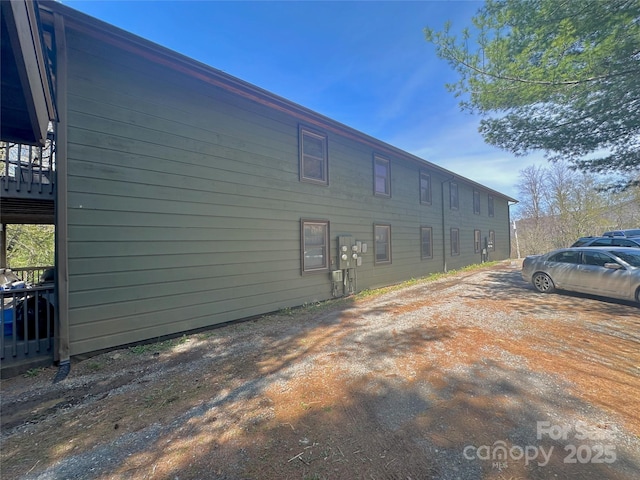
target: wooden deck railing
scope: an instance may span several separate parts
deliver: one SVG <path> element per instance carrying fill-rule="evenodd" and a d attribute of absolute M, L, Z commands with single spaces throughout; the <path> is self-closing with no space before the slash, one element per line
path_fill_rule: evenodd
<path fill-rule="evenodd" d="M 25 267 L 11 268 L 11 271 L 17 275 L 20 279 L 24 281 L 28 284 L 33 285 L 37 284 L 40 280 L 44 272 L 48 270 L 53 269 L 53 266 L 35 266 L 33 267 Z"/>
<path fill-rule="evenodd" d="M 45 286 L 37 286 L 0 291 L 0 358 L 5 366 L 10 363 L 36 357 L 53 357 L 53 341 L 55 333 L 55 301 L 54 286 L 50 284 Z"/>
<path fill-rule="evenodd" d="M 0 142 L 0 188 L 7 192 L 11 188 L 18 192 L 23 191 L 53 194 L 55 179 L 55 152 L 53 139 L 49 139 L 44 147 L 17 144 L 8 142 Z"/>

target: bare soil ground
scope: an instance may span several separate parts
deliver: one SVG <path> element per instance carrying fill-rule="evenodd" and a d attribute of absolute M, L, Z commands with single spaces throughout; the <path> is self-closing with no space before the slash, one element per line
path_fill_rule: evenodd
<path fill-rule="evenodd" d="M 640 468 L 640 308 L 629 303 L 571 294 L 540 295 L 521 280 L 518 264 L 507 262 L 442 278 L 293 310 L 169 341 L 110 352 L 74 363 L 68 379 L 53 385 L 56 369 L 46 369 L 2 382 L 1 478 L 58 479 L 536 479 L 637 479 Z"/>

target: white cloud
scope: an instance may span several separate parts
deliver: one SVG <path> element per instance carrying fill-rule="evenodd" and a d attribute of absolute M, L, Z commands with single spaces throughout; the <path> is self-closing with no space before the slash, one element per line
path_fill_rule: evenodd
<path fill-rule="evenodd" d="M 459 112 L 449 112 L 449 115 L 442 115 L 438 124 L 430 120 L 398 134 L 390 143 L 428 161 L 507 195 L 517 198 L 516 184 L 521 170 L 532 164 L 546 163 L 542 153 L 535 153 L 525 157 L 517 157 L 510 153 L 486 144 L 477 129 L 478 119 Z"/>

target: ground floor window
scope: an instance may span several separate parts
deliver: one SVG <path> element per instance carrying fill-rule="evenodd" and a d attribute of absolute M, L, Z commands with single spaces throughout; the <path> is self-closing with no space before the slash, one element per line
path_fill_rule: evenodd
<path fill-rule="evenodd" d="M 374 234 L 375 242 L 374 246 L 375 254 L 375 264 L 391 263 L 391 226 L 387 224 L 374 224 Z"/>
<path fill-rule="evenodd" d="M 482 248 L 481 243 L 481 231 L 476 229 L 475 231 L 474 229 L 474 249 L 475 253 L 480 253 Z"/>
<path fill-rule="evenodd" d="M 459 233 L 459 229 L 457 228 L 451 228 L 450 231 L 451 253 L 452 256 L 456 256 L 460 254 Z"/>
<path fill-rule="evenodd" d="M 491 230 L 489 231 L 488 242 L 488 246 L 487 244 L 488 251 L 495 251 L 495 231 Z"/>
<path fill-rule="evenodd" d="M 421 227 L 420 232 L 421 230 L 421 259 L 428 259 L 433 258 L 432 241 L 432 227 Z"/>
<path fill-rule="evenodd" d="M 303 220 L 301 222 L 301 243 L 302 273 L 329 271 L 329 222 L 325 220 Z"/>

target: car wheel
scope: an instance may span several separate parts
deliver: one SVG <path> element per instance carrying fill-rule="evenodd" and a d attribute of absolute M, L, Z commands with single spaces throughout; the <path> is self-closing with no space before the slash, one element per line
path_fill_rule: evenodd
<path fill-rule="evenodd" d="M 533 285 L 539 292 L 546 293 L 550 293 L 555 290 L 555 286 L 551 278 L 546 274 L 542 272 L 538 272 L 533 275 L 532 281 Z"/>
<path fill-rule="evenodd" d="M 640 303 L 640 286 L 636 291 L 635 298 L 636 301 L 639 305 Z"/>

